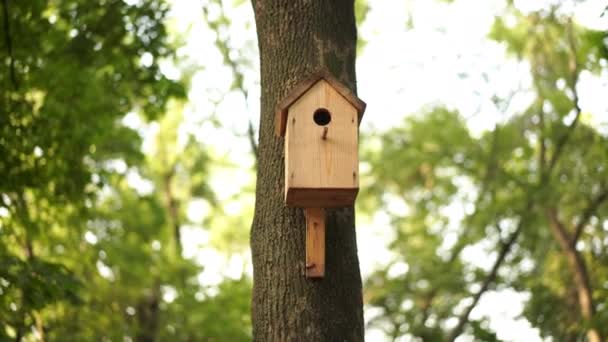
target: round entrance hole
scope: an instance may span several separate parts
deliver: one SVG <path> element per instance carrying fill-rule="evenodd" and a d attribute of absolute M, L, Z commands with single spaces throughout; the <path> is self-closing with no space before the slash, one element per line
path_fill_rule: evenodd
<path fill-rule="evenodd" d="M 315 111 L 313 115 L 313 119 L 316 124 L 320 126 L 325 126 L 331 122 L 331 115 L 329 111 L 324 108 L 320 108 Z"/>

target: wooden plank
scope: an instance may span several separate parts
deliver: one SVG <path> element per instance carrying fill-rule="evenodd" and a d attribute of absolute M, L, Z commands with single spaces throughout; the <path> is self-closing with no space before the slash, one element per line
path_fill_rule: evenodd
<path fill-rule="evenodd" d="M 304 207 L 310 206 L 308 202 L 299 204 L 291 189 L 349 189 L 356 195 L 358 187 L 358 131 L 357 112 L 327 81 L 321 80 L 314 85 L 308 92 L 294 103 L 289 110 L 289 119 L 285 142 L 285 163 L 286 167 L 285 180 L 286 199 L 291 198 L 288 205 Z M 328 109 L 332 120 L 325 126 L 319 125 L 313 121 L 313 113 L 320 108 Z M 312 206 L 343 206 L 353 204 L 355 196 L 347 197 L 352 198 L 353 202 L 349 203 L 340 202 L 332 203 L 330 195 L 329 203 L 320 203 Z M 339 199 L 345 196 L 333 196 Z M 321 195 L 332 194 L 327 192 Z M 313 191 L 308 193 L 314 195 Z"/>
<path fill-rule="evenodd" d="M 324 277 L 325 271 L 325 208 L 305 208 L 306 226 L 306 271 L 305 273 L 307 278 L 320 278 Z"/>
<path fill-rule="evenodd" d="M 315 188 L 289 188 L 286 194 L 285 201 L 286 205 L 290 207 L 322 207 L 326 208 L 331 207 L 344 207 L 353 205 L 356 199 L 358 192 L 358 188 L 346 188 L 348 189 L 332 188 L 321 189 Z"/>

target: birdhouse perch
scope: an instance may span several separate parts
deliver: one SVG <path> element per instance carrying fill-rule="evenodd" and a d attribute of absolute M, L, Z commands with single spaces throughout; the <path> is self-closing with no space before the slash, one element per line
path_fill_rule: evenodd
<path fill-rule="evenodd" d="M 277 135 L 285 137 L 285 202 L 287 206 L 305 208 L 306 223 L 306 277 L 323 277 L 325 262 L 325 208 L 349 206 L 354 204 L 358 191 L 359 178 L 358 165 L 358 128 L 366 105 L 347 87 L 336 79 L 328 71 L 324 70 L 314 74 L 300 83 L 278 104 L 275 116 L 275 127 Z"/>

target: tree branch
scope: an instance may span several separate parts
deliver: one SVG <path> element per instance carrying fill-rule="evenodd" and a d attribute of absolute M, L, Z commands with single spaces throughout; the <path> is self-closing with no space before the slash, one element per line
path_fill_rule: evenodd
<path fill-rule="evenodd" d="M 7 49 L 7 53 L 9 58 L 9 70 L 10 78 L 14 88 L 18 89 L 19 85 L 16 76 L 14 60 L 12 43 L 12 39 L 10 31 L 9 13 L 8 4 L 8 0 L 2 0 L 3 14 L 4 19 L 3 22 L 5 37 L 4 36 Z"/>
<path fill-rule="evenodd" d="M 576 89 L 576 85 L 578 81 L 579 71 L 578 64 L 576 58 L 576 48 L 573 34 L 572 33 L 572 22 L 570 22 L 569 31 L 569 40 L 571 57 L 570 64 L 571 77 L 570 81 L 573 94 L 573 100 L 575 112 L 575 118 L 567 128 L 566 132 L 561 137 L 556 144 L 555 150 L 549 161 L 548 166 L 546 163 L 547 153 L 545 143 L 543 138 L 544 132 L 544 118 L 541 113 L 541 140 L 539 162 L 541 173 L 538 186 L 540 188 L 545 184 L 558 161 L 563 151 L 579 121 L 582 111 L 578 103 L 579 99 L 578 93 Z M 495 280 L 498 270 L 520 234 L 526 216 L 524 213 L 521 217 L 516 229 L 502 245 L 500 252 L 490 272 L 485 279 L 480 289 L 473 297 L 473 302 L 469 306 L 459 317 L 457 326 L 451 332 L 447 341 L 454 341 L 462 332 L 472 310 L 476 306 L 482 295 L 488 289 L 490 284 Z M 580 234 L 579 230 L 582 230 L 586 222 L 597 208 L 598 205 L 608 197 L 608 193 L 604 194 L 602 193 L 585 212 L 581 221 L 575 230 L 575 234 Z M 566 247 L 570 239 L 569 234 L 563 226 L 553 225 L 560 244 L 566 243 Z M 534 196 L 530 195 L 525 208 L 529 208 L 534 202 Z M 548 211 L 547 215 L 553 214 Z"/>
<path fill-rule="evenodd" d="M 233 78 L 233 89 L 240 91 L 243 95 L 247 106 L 248 106 L 247 101 L 249 94 L 244 84 L 244 75 L 238 68 L 238 63 L 230 55 L 229 38 L 221 39 L 221 35 L 219 33 L 219 29 L 222 24 L 222 19 L 226 18 L 224 8 L 222 1 L 216 1 L 217 4 L 220 10 L 220 15 L 218 20 L 214 21 L 210 20 L 209 13 L 207 7 L 203 6 L 203 15 L 209 27 L 217 33 L 215 43 L 216 46 L 222 55 L 224 63 L 230 68 Z M 256 134 L 252 120 L 249 117 L 247 135 L 252 151 L 257 162 L 258 152 L 258 145 L 255 136 Z"/>
<path fill-rule="evenodd" d="M 571 246 L 575 246 L 577 242 L 580 237 L 585 226 L 591 217 L 595 213 L 597 209 L 602 203 L 608 199 L 608 187 L 602 191 L 600 193 L 596 198 L 591 201 L 589 205 L 585 210 L 580 220 L 574 229 L 572 237 L 570 241 Z"/>
<path fill-rule="evenodd" d="M 568 141 L 573 131 L 576 127 L 579 120 L 581 114 L 581 110 L 578 104 L 578 98 L 577 91 L 573 89 L 574 95 L 575 108 L 576 116 L 572 122 L 567 128 L 566 132 L 557 143 L 555 151 L 551 158 L 547 171 L 547 176 L 551 173 L 562 152 L 565 145 Z"/>
<path fill-rule="evenodd" d="M 491 270 L 487 275 L 483 282 L 481 287 L 478 292 L 473 295 L 473 301 L 458 318 L 458 322 L 456 327 L 449 333 L 448 341 L 454 341 L 462 332 L 469 319 L 470 314 L 479 301 L 482 295 L 488 290 L 490 285 L 496 278 L 499 269 L 514 245 L 523 228 L 524 223 L 526 220 L 533 204 L 536 193 L 536 191 L 528 194 L 525 206 L 522 208 L 523 212 L 520 216 L 520 219 L 514 232 L 503 242 L 498 256 L 493 265 Z M 542 176 L 539 180 L 539 185 L 537 189 L 542 187 L 546 180 Z M 499 171 L 504 173 L 505 175 L 509 175 L 502 168 L 498 167 Z M 522 184 L 518 182 L 518 185 L 526 187 L 530 184 Z M 509 179 L 518 180 L 515 178 L 511 178 Z M 494 129 L 497 130 L 498 126 Z"/>
<path fill-rule="evenodd" d="M 580 253 L 577 251 L 575 246 L 571 243 L 572 239 L 570 238 L 565 226 L 559 219 L 557 212 L 555 208 L 550 207 L 546 209 L 546 214 L 549 222 L 549 226 L 560 247 L 572 274 L 576 291 L 578 296 L 578 301 L 582 318 L 588 321 L 593 321 L 595 316 L 595 305 L 593 299 L 593 292 L 586 264 Z M 599 331 L 593 325 L 587 329 L 587 337 L 590 342 L 599 342 L 603 340 Z"/>
<path fill-rule="evenodd" d="M 570 235 L 566 228 L 558 218 L 556 209 L 551 207 L 545 210 L 545 213 L 548 218 L 550 223 L 549 225 L 553 232 L 555 236 L 557 241 L 562 248 L 562 249 L 567 250 L 571 247 L 569 241 L 571 241 Z"/>
<path fill-rule="evenodd" d="M 475 201 L 475 211 L 465 217 L 462 224 L 466 227 L 469 227 L 469 223 L 477 214 L 480 204 L 488 190 L 488 185 L 496 173 L 499 168 L 496 158 L 496 152 L 498 144 L 499 128 L 498 124 L 496 124 L 492 133 L 492 142 L 487 161 L 485 173 L 483 180 L 481 181 L 479 194 Z M 434 287 L 427 295 L 422 306 L 422 315 L 421 324 L 424 325 L 430 314 L 432 303 L 439 292 L 439 287 Z M 449 259 L 446 263 L 451 264 L 455 262 L 466 245 L 466 243 L 461 239 L 459 239 L 453 248 Z M 460 236 L 466 236 L 468 231 L 466 228 Z"/>
<path fill-rule="evenodd" d="M 248 132 L 247 130 L 250 145 L 254 154 L 255 159 L 257 160 L 258 158 L 258 145 L 255 138 L 255 131 L 252 120 L 250 118 L 248 121 Z"/>
<path fill-rule="evenodd" d="M 163 182 L 164 192 L 170 224 L 172 229 L 173 237 L 176 249 L 176 256 L 181 259 L 182 255 L 182 251 L 183 249 L 181 239 L 181 222 L 179 212 L 179 208 L 180 204 L 178 199 L 175 198 L 171 184 L 174 176 L 175 167 L 171 167 L 171 170 L 163 176 Z"/>
<path fill-rule="evenodd" d="M 579 68 L 576 55 L 576 46 L 572 30 L 572 22 L 570 19 L 568 29 L 568 39 L 570 46 L 570 65 L 571 79 L 570 81 L 573 94 L 573 101 L 575 112 L 575 117 L 571 124 L 567 128 L 565 133 L 557 143 L 555 151 L 551 158 L 547 172 L 547 176 L 549 176 L 557 162 L 562 152 L 572 133 L 576 127 L 582 111 L 579 105 L 579 96 L 576 87 L 579 75 Z"/>
<path fill-rule="evenodd" d="M 458 318 L 458 323 L 455 328 L 451 331 L 447 340 L 453 342 L 462 332 L 466 323 L 468 322 L 470 314 L 479 301 L 482 295 L 488 290 L 490 285 L 497 278 L 498 271 L 520 234 L 524 225 L 525 217 L 522 216 L 515 230 L 502 245 L 499 254 L 494 263 L 491 270 L 484 280 L 481 287 L 473 297 L 473 301 Z"/>
<path fill-rule="evenodd" d="M 546 143 L 545 138 L 546 140 L 545 123 L 545 113 L 543 108 L 543 104 L 544 100 L 542 98 L 539 100 L 540 106 L 539 117 L 539 121 L 540 137 L 539 142 L 540 148 L 539 163 L 539 167 L 540 175 L 544 174 L 545 170 L 546 160 Z"/>

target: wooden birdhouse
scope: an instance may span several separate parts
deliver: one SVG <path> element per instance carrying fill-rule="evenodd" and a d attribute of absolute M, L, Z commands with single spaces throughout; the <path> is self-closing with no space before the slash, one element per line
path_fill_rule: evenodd
<path fill-rule="evenodd" d="M 275 118 L 275 127 L 277 135 L 285 137 L 284 147 L 285 151 L 285 202 L 287 206 L 306 208 L 307 226 L 307 276 L 323 277 L 324 268 L 313 273 L 308 271 L 310 264 L 308 259 L 309 243 L 316 241 L 317 247 L 322 243 L 323 263 L 324 267 L 324 208 L 349 206 L 354 204 L 359 189 L 358 152 L 358 129 L 366 104 L 355 96 L 350 89 L 336 79 L 327 71 L 321 71 L 297 85 L 277 107 Z M 323 236 L 310 236 L 310 230 L 316 227 L 317 231 L 322 230 Z M 317 259 L 313 266 L 319 268 Z"/>
<path fill-rule="evenodd" d="M 359 99 L 347 88 L 326 71 L 321 71 L 296 86 L 278 106 L 275 117 L 276 133 L 285 137 L 285 201 L 288 206 L 301 207 L 332 207 L 353 205 L 358 192 L 359 175 L 358 170 L 358 127 L 365 108 L 365 103 Z"/>

